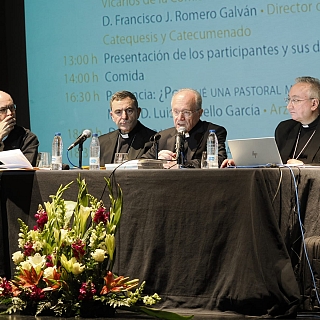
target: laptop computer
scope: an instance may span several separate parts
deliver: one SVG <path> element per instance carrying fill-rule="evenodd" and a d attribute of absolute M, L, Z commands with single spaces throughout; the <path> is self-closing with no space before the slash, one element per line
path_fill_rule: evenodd
<path fill-rule="evenodd" d="M 238 166 L 255 166 L 278 165 L 282 165 L 282 160 L 274 137 L 264 137 L 262 138 L 238 139 L 232 140 L 228 140 L 228 143 L 232 157 L 237 167 Z"/>

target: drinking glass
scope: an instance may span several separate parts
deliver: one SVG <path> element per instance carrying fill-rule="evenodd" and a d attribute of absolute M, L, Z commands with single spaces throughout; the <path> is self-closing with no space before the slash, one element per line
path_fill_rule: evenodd
<path fill-rule="evenodd" d="M 39 162 L 38 167 L 41 168 L 49 168 L 51 167 L 50 158 L 50 153 L 48 152 L 40 152 L 39 155 Z"/>
<path fill-rule="evenodd" d="M 208 169 L 207 155 L 207 151 L 203 151 L 202 153 L 201 164 L 201 169 Z"/>
<path fill-rule="evenodd" d="M 119 164 L 124 162 L 128 160 L 128 153 L 115 153 L 114 162 L 114 163 Z"/>

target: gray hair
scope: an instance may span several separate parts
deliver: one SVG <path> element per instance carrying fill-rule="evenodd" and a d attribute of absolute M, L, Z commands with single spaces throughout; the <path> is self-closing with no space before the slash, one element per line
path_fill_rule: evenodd
<path fill-rule="evenodd" d="M 304 77 L 299 77 L 295 79 L 295 82 L 298 83 L 306 83 L 310 85 L 310 91 L 309 89 L 310 98 L 320 99 L 320 81 L 319 79 L 307 76 L 302 76 Z"/>

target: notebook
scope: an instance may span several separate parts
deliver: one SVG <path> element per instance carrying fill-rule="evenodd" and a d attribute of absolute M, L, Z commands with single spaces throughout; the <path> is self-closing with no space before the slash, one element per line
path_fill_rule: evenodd
<path fill-rule="evenodd" d="M 282 160 L 274 137 L 264 137 L 262 138 L 238 139 L 232 140 L 228 140 L 228 143 L 232 157 L 235 162 L 236 166 L 256 166 L 277 165 L 282 165 Z"/>

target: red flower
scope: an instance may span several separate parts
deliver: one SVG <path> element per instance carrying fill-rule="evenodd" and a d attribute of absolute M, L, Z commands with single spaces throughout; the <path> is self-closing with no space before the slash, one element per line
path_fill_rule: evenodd
<path fill-rule="evenodd" d="M 29 287 L 27 292 L 26 293 L 29 298 L 34 301 L 39 301 L 45 299 L 45 295 L 42 289 L 35 285 L 30 287 Z"/>
<path fill-rule="evenodd" d="M 0 288 L 3 290 L 0 290 L 0 296 L 4 297 L 9 296 L 13 295 L 12 294 L 12 286 L 10 282 L 6 280 L 5 276 L 4 278 L 0 278 Z"/>
<path fill-rule="evenodd" d="M 37 212 L 37 214 L 35 214 L 35 218 L 37 219 L 37 226 L 34 227 L 34 230 L 41 229 L 39 230 L 43 230 L 44 226 L 47 222 L 48 220 L 48 216 L 45 210 L 41 208 Z"/>
<path fill-rule="evenodd" d="M 32 246 L 34 245 L 30 242 L 26 242 L 28 243 L 25 243 L 24 248 L 24 254 L 25 256 L 29 256 L 33 255 L 35 251 Z"/>
<path fill-rule="evenodd" d="M 54 266 L 52 261 L 52 257 L 53 256 L 49 255 L 45 258 L 47 259 L 46 266 L 47 267 L 53 267 Z"/>
<path fill-rule="evenodd" d="M 108 212 L 107 212 L 106 208 L 102 207 L 100 207 L 96 212 L 94 216 L 93 221 L 98 224 L 101 222 L 103 222 L 103 224 L 106 224 L 109 218 L 110 213 Z"/>
<path fill-rule="evenodd" d="M 89 283 L 82 283 L 82 285 L 80 289 L 79 288 L 79 293 L 80 293 L 78 297 L 79 300 L 88 300 L 93 299 L 93 297 L 96 293 L 95 285 L 91 282 L 87 282 Z"/>
<path fill-rule="evenodd" d="M 77 260 L 81 260 L 85 253 L 85 248 L 84 250 L 85 244 L 81 239 L 76 239 L 78 240 L 71 245 L 71 246 L 73 250 L 73 255 Z"/>

